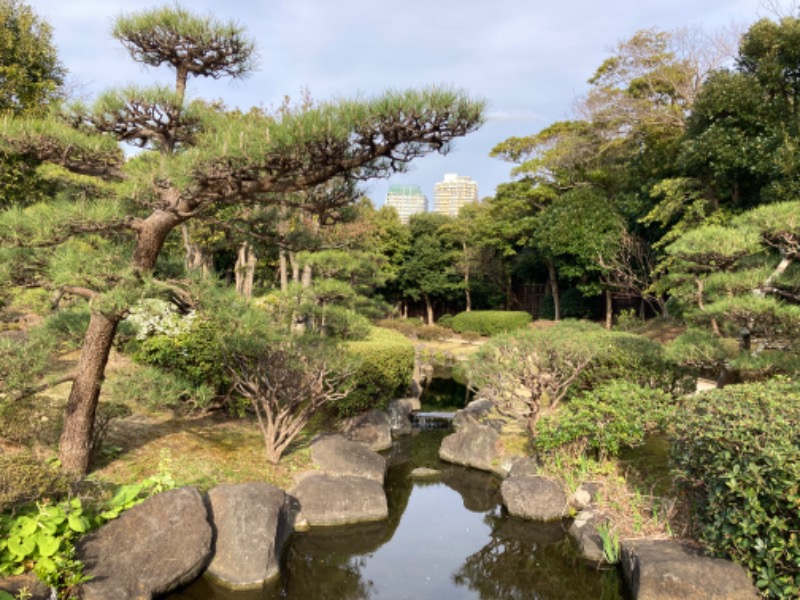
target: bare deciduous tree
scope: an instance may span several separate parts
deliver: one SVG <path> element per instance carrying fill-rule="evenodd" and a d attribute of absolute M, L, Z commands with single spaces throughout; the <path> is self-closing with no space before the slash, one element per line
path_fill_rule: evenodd
<path fill-rule="evenodd" d="M 235 390 L 251 401 L 264 439 L 266 456 L 269 463 L 278 464 L 283 453 L 315 413 L 324 406 L 345 398 L 352 389 L 353 366 L 340 365 L 330 358 L 297 345 L 290 341 L 277 343 L 255 357 L 239 356 L 235 358 L 229 368 L 233 378 Z"/>

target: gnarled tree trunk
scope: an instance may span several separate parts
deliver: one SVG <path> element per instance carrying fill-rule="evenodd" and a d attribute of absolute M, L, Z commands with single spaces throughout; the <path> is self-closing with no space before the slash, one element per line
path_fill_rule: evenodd
<path fill-rule="evenodd" d="M 107 363 L 118 324 L 124 314 L 108 315 L 97 312 L 92 312 L 78 366 L 65 413 L 62 433 L 59 444 L 59 459 L 64 470 L 75 476 L 84 476 L 88 472 L 95 415 Z M 183 220 L 173 212 L 157 210 L 146 219 L 133 226 L 137 234 L 136 245 L 131 261 L 132 267 L 141 272 L 152 271 L 167 235 Z"/>
<path fill-rule="evenodd" d="M 59 459 L 64 470 L 73 475 L 81 476 L 88 473 L 95 416 L 104 373 L 120 317 L 108 317 L 99 313 L 92 313 L 81 353 L 77 370 L 65 412 L 64 424 L 59 444 Z"/>

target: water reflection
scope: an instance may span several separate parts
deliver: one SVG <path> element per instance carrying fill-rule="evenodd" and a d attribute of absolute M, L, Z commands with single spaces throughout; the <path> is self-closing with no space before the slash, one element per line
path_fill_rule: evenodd
<path fill-rule="evenodd" d="M 224 592 L 201 580 L 173 598 L 200 600 L 275 600 L 279 599 L 326 600 L 449 600 L 584 599 L 620 600 L 620 584 L 614 571 L 601 573 L 579 562 L 561 524 L 537 525 L 508 517 L 499 503 L 498 481 L 490 475 L 438 462 L 438 448 L 445 431 L 422 432 L 395 452 L 386 485 L 390 516 L 386 521 L 358 526 L 319 528 L 293 537 L 283 557 L 281 579 L 270 589 L 254 592 Z M 412 469 L 421 466 L 442 470 L 440 481 L 412 481 L 408 476 Z"/>

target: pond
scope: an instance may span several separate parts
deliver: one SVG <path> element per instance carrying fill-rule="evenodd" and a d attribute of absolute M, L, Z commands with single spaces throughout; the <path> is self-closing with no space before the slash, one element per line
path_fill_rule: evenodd
<path fill-rule="evenodd" d="M 293 536 L 283 555 L 281 578 L 269 589 L 253 592 L 232 592 L 216 588 L 203 579 L 169 599 L 220 600 L 256 600 L 299 599 L 350 600 L 459 599 L 621 600 L 621 582 L 616 570 L 599 571 L 579 560 L 562 523 L 536 524 L 508 517 L 499 501 L 499 481 L 491 475 L 439 462 L 438 447 L 446 431 L 430 430 L 402 439 L 390 452 L 386 487 L 390 513 L 387 521 L 359 526 L 320 528 Z M 414 480 L 409 475 L 416 466 L 440 469 L 441 477 L 435 480 Z"/>

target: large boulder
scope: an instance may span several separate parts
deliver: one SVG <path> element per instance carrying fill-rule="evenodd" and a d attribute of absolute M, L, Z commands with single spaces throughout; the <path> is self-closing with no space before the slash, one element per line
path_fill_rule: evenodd
<path fill-rule="evenodd" d="M 147 600 L 175 589 L 195 579 L 203 570 L 210 559 L 213 534 L 205 504 L 199 491 L 193 487 L 184 487 L 159 494 L 134 507 L 79 542 L 76 551 L 76 558 L 85 564 L 84 573 L 93 578 L 83 586 L 83 600 Z"/>
<path fill-rule="evenodd" d="M 504 480 L 500 489 L 503 502 L 512 516 L 538 521 L 554 521 L 563 517 L 567 507 L 567 498 L 560 484 L 554 481 L 538 476 L 516 476 Z"/>
<path fill-rule="evenodd" d="M 499 443 L 500 437 L 497 431 L 490 427 L 473 424 L 468 427 L 463 427 L 458 431 L 444 438 L 439 449 L 439 457 L 444 461 L 462 465 L 486 471 L 493 471 L 498 464 L 499 456 Z"/>
<path fill-rule="evenodd" d="M 568 532 L 575 541 L 582 558 L 598 565 L 607 563 L 604 549 L 603 541 L 598 531 L 599 526 L 608 524 L 609 520 L 607 516 L 600 512 L 590 509 L 586 509 L 579 513 L 573 521 Z"/>
<path fill-rule="evenodd" d="M 233 589 L 257 589 L 278 576 L 280 556 L 285 543 L 291 533 L 299 507 L 296 501 L 278 488 L 266 483 L 253 482 L 239 485 L 220 485 L 209 491 L 208 498 L 212 517 L 216 531 L 215 548 L 213 558 L 207 569 L 206 574 L 225 587 Z"/>
<path fill-rule="evenodd" d="M 387 408 L 387 413 L 390 430 L 393 435 L 408 435 L 412 433 L 413 429 L 410 416 L 413 411 L 417 411 L 421 409 L 419 398 L 403 398 L 394 400 L 390 402 Z"/>
<path fill-rule="evenodd" d="M 754 600 L 760 596 L 743 567 L 729 561 L 707 557 L 696 550 L 674 541 L 652 540 L 638 540 L 621 542 L 621 562 L 625 578 L 634 600 Z"/>
<path fill-rule="evenodd" d="M 392 446 L 392 436 L 389 416 L 384 412 L 377 409 L 373 409 L 348 420 L 345 427 L 345 437 L 350 440 L 361 444 L 374 451 L 386 450 Z"/>
<path fill-rule="evenodd" d="M 311 444 L 311 457 L 318 468 L 324 473 L 334 477 L 343 476 L 349 476 L 369 479 L 383 484 L 386 468 L 386 461 L 382 456 L 358 443 L 350 441 L 339 435 L 327 435 L 319 438 Z"/>
<path fill-rule="evenodd" d="M 300 503 L 301 517 L 311 525 L 340 525 L 381 520 L 388 517 L 388 503 L 382 484 L 375 480 L 362 477 L 346 476 L 332 476 L 324 474 L 306 476 L 289 493 L 296 497 Z"/>

